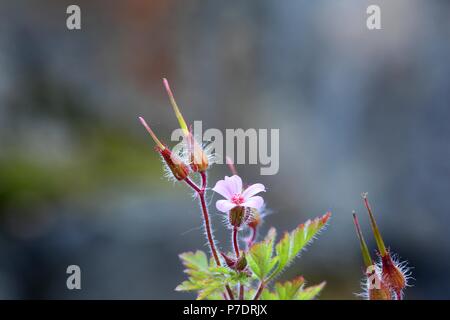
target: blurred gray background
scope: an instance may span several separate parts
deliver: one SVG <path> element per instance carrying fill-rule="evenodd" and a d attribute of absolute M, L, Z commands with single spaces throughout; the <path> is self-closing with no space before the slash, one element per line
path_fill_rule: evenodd
<path fill-rule="evenodd" d="M 82 31 L 69 31 L 66 27 L 66 7 L 74 1 L 1 1 L 0 6 L 0 298 L 42 298 L 187 299 L 195 296 L 174 291 L 175 286 L 185 278 L 177 254 L 198 248 L 206 250 L 198 206 L 184 186 L 166 181 L 150 139 L 136 119 L 142 114 L 165 141 L 177 126 L 161 82 L 161 77 L 168 77 L 187 120 L 202 120 L 204 128 L 280 128 L 280 172 L 274 176 L 259 176 L 260 165 L 237 166 L 245 181 L 264 183 L 269 190 L 264 196 L 273 214 L 267 217 L 262 232 L 273 225 L 281 231 L 293 229 L 297 224 L 331 210 L 334 214 L 328 228 L 283 275 L 282 280 L 301 274 L 312 284 L 327 280 L 321 299 L 353 299 L 359 290 L 362 262 L 350 212 L 357 210 L 371 249 L 376 249 L 360 195 L 367 190 L 386 243 L 413 267 L 414 286 L 406 291 L 406 298 L 450 299 L 449 212 L 450 138 L 450 1 L 397 0 L 393 1 L 168 1 L 76 1 L 82 11 Z M 66 267 L 70 264 L 78 264 L 82 271 L 82 291 L 66 290 Z M 369 31 L 366 27 L 366 8 L 370 3 L 381 6 L 382 30 Z M 217 237 L 223 250 L 230 250 L 228 236 L 222 228 L 220 215 L 212 210 Z M 225 165 L 215 165 L 210 171 L 210 185 L 229 172 Z M 219 199 L 211 194 L 210 202 Z"/>

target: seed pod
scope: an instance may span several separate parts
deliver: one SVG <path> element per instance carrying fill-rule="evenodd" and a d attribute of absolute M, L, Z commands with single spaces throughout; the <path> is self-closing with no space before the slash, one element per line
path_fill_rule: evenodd
<path fill-rule="evenodd" d="M 158 152 L 159 152 L 168 166 L 174 176 L 177 180 L 184 180 L 189 174 L 189 168 L 177 155 L 172 152 L 167 148 L 161 149 L 157 147 Z"/>
<path fill-rule="evenodd" d="M 190 132 L 187 138 L 188 144 L 188 151 L 191 169 L 195 172 L 203 172 L 207 170 L 209 165 L 208 158 L 206 154 L 203 149 L 195 139 L 192 134 Z"/>
<path fill-rule="evenodd" d="M 160 141 L 154 133 L 150 127 L 142 117 L 139 118 L 142 124 L 146 129 L 156 144 L 156 151 L 159 152 L 163 159 L 174 176 L 178 180 L 184 180 L 189 174 L 189 167 L 174 153 L 169 149 L 162 143 Z"/>
<path fill-rule="evenodd" d="M 406 286 L 407 282 L 407 277 L 404 273 L 395 263 L 391 257 L 389 253 L 381 257 L 382 261 L 382 271 L 383 279 L 395 293 L 397 297 L 397 299 L 401 299 L 403 290 Z"/>
<path fill-rule="evenodd" d="M 355 212 L 353 212 L 353 218 L 359 241 L 365 267 L 366 267 L 366 271 L 365 271 L 367 279 L 363 284 L 363 289 L 366 294 L 365 296 L 370 300 L 391 300 L 391 294 L 389 286 L 385 282 L 380 275 L 376 267 L 373 263 L 366 243 L 361 230 L 357 216 Z"/>
<path fill-rule="evenodd" d="M 398 263 L 392 259 L 391 253 L 387 250 L 376 222 L 370 205 L 367 197 L 367 193 L 365 193 L 361 196 L 363 196 L 364 203 L 369 215 L 370 220 L 372 229 L 376 242 L 381 258 L 381 264 L 382 280 L 395 294 L 397 299 L 402 299 L 403 291 L 407 285 L 408 277 L 408 269 L 403 265 Z"/>
<path fill-rule="evenodd" d="M 200 172 L 206 171 L 209 165 L 208 158 L 202 147 L 198 143 L 195 139 L 193 135 L 189 130 L 185 120 L 183 116 L 180 111 L 175 99 L 172 91 L 166 78 L 164 78 L 163 81 L 166 90 L 171 104 L 175 114 L 178 120 L 179 124 L 187 143 L 189 158 L 191 169 L 195 172 L 199 171 Z"/>

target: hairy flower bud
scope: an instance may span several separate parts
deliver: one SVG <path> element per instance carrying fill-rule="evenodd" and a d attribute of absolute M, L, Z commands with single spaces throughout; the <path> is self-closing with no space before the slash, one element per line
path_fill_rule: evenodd
<path fill-rule="evenodd" d="M 367 278 L 363 285 L 364 292 L 363 296 L 364 296 L 370 300 L 391 300 L 391 293 L 389 287 L 380 276 L 378 268 L 374 265 L 364 238 L 362 233 L 356 213 L 353 210 L 353 219 L 357 234 L 360 243 L 360 247 L 366 269 L 365 273 Z"/>
<path fill-rule="evenodd" d="M 154 133 L 150 127 L 142 117 L 139 118 L 142 124 L 146 129 L 149 133 L 156 144 L 156 149 L 160 154 L 175 178 L 178 180 L 184 180 L 189 174 L 189 167 L 175 154 L 162 143 L 160 141 Z"/>
<path fill-rule="evenodd" d="M 366 288 L 365 296 L 370 300 L 392 300 L 392 296 L 391 291 L 389 287 L 381 277 L 380 274 L 381 273 L 378 267 L 374 265 L 367 266 L 366 273 L 367 280 L 365 283 Z"/>
<path fill-rule="evenodd" d="M 249 227 L 252 229 L 256 230 L 258 227 L 262 222 L 262 218 L 260 213 L 259 210 L 252 208 L 250 210 L 250 216 L 247 223 L 248 227 Z"/>
<path fill-rule="evenodd" d="M 179 123 L 181 129 L 186 140 L 189 154 L 189 158 L 191 169 L 195 172 L 202 172 L 206 171 L 209 165 L 208 158 L 206 154 L 203 149 L 195 139 L 193 135 L 189 130 L 185 120 L 183 116 L 180 111 L 175 99 L 172 91 L 166 78 L 164 78 L 163 81 L 166 90 L 169 97 L 169 99 Z"/>
<path fill-rule="evenodd" d="M 380 280 L 380 285 L 381 285 L 380 289 L 374 288 L 368 288 L 368 299 L 371 300 L 392 300 L 392 296 L 391 292 L 389 288 L 384 282 Z"/>
<path fill-rule="evenodd" d="M 370 220 L 372 229 L 377 245 L 381 258 L 381 266 L 382 280 L 395 294 L 397 299 L 402 299 L 403 290 L 407 285 L 409 275 L 408 270 L 409 270 L 404 263 L 399 263 L 393 260 L 390 252 L 387 250 L 379 230 L 370 205 L 367 197 L 367 193 L 365 193 L 361 196 L 363 196 L 364 203 L 369 215 Z"/>
<path fill-rule="evenodd" d="M 188 138 L 187 136 L 188 146 L 188 150 L 191 169 L 195 172 L 203 172 L 207 170 L 209 165 L 208 157 L 207 156 L 203 149 L 195 139 L 191 133 L 190 132 Z"/>
<path fill-rule="evenodd" d="M 222 256 L 224 260 L 226 265 L 230 268 L 239 271 L 244 271 L 247 266 L 247 261 L 244 252 L 238 259 L 232 258 L 223 253 L 221 253 L 221 257 Z"/>
<path fill-rule="evenodd" d="M 237 260 L 235 265 L 235 269 L 238 271 L 243 271 L 247 266 L 247 262 L 244 252 Z"/>
<path fill-rule="evenodd" d="M 158 152 L 159 152 L 165 161 L 167 165 L 176 179 L 179 180 L 184 180 L 189 174 L 189 167 L 176 155 L 167 148 L 161 149 L 157 147 Z"/>
<path fill-rule="evenodd" d="M 403 290 L 406 286 L 407 282 L 407 277 L 401 269 L 395 263 L 392 259 L 389 253 L 386 255 L 381 257 L 382 265 L 382 271 L 383 279 L 395 293 L 397 295 L 397 299 L 401 299 Z"/>
<path fill-rule="evenodd" d="M 221 252 L 221 256 L 222 256 L 227 266 L 231 268 L 235 268 L 234 267 L 236 263 L 236 259 L 234 259 Z"/>
<path fill-rule="evenodd" d="M 231 226 L 239 228 L 237 227 L 239 227 L 244 223 L 247 217 L 246 208 L 241 206 L 236 206 L 229 211 L 229 221 L 231 225 Z"/>

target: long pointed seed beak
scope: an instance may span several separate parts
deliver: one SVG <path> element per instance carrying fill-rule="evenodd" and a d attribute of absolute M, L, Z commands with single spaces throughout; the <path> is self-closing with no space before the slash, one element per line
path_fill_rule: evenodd
<path fill-rule="evenodd" d="M 169 99 L 174 111 L 179 123 L 180 127 L 185 135 L 187 136 L 191 133 L 190 132 L 186 123 L 182 115 L 176 102 L 173 94 L 168 82 L 166 78 L 163 78 L 163 82 L 166 90 L 169 97 Z"/>
<path fill-rule="evenodd" d="M 353 211 L 353 218 L 357 233 L 358 238 L 360 243 L 360 246 L 364 262 L 366 267 L 372 266 L 373 264 L 368 248 L 362 233 L 358 220 L 357 216 L 355 211 Z"/>
<path fill-rule="evenodd" d="M 387 255 L 387 251 L 383 240 L 380 233 L 376 222 L 371 209 L 369 202 L 368 203 L 367 193 L 363 193 L 362 195 L 366 209 L 367 209 L 370 219 L 373 232 L 377 245 L 379 251 L 382 257 L 386 256 Z"/>
<path fill-rule="evenodd" d="M 139 117 L 139 119 L 142 124 L 146 129 L 151 136 L 154 141 L 161 150 L 164 150 L 165 148 L 165 147 L 160 141 L 152 130 L 143 117 Z"/>

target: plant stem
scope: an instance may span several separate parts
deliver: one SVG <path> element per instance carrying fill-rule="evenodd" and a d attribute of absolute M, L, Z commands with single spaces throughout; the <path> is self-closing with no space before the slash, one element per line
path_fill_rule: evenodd
<path fill-rule="evenodd" d="M 200 189 L 191 179 L 187 177 L 184 181 L 198 194 L 201 190 Z"/>
<path fill-rule="evenodd" d="M 235 300 L 234 295 L 230 287 L 228 286 L 230 285 L 226 285 L 225 287 L 229 297 L 229 300 Z"/>
<path fill-rule="evenodd" d="M 204 191 L 206 190 L 207 180 L 206 172 L 203 171 L 199 174 L 201 174 L 202 182 L 202 190 Z"/>
<path fill-rule="evenodd" d="M 207 178 L 205 172 L 201 172 L 202 185 L 200 189 L 188 176 L 185 181 L 198 195 L 200 200 L 203 218 L 205 225 L 205 229 L 207 234 L 207 238 L 211 252 L 218 267 L 222 265 L 218 255 L 214 240 L 210 222 L 209 214 L 205 198 L 205 194 L 207 183 Z M 232 300 L 234 300 L 234 295 L 230 287 L 227 284 L 225 287 L 229 297 Z"/>
<path fill-rule="evenodd" d="M 201 190 L 189 177 L 185 179 L 186 183 L 193 189 L 195 190 L 198 195 L 200 199 L 201 206 L 205 228 L 207 234 L 207 238 L 212 254 L 217 265 L 221 267 L 221 263 L 218 255 L 213 236 L 211 228 L 209 215 L 205 199 L 206 179 L 206 175 L 203 179 L 204 173 L 202 173 L 202 186 Z"/>
<path fill-rule="evenodd" d="M 240 257 L 239 246 L 237 238 L 238 233 L 238 229 L 237 227 L 233 227 L 232 236 L 233 246 L 237 260 Z"/>
<path fill-rule="evenodd" d="M 244 294 L 245 290 L 244 285 L 240 283 L 239 286 L 239 300 L 244 300 Z"/>
<path fill-rule="evenodd" d="M 260 297 L 264 288 L 265 288 L 265 282 L 263 281 L 261 281 L 259 285 L 258 289 L 253 299 L 254 300 L 258 300 Z"/>
<path fill-rule="evenodd" d="M 204 221 L 205 223 L 205 227 L 207 234 L 208 241 L 210 245 L 211 250 L 217 265 L 221 267 L 221 264 L 217 251 L 214 240 L 210 223 L 210 220 L 206 203 L 205 198 L 204 191 L 203 191 L 199 194 L 203 215 Z"/>
<path fill-rule="evenodd" d="M 236 260 L 239 259 L 240 255 L 239 243 L 238 242 L 238 229 L 237 227 L 233 227 L 232 236 L 233 247 L 235 252 L 236 258 Z M 244 300 L 244 293 L 245 289 L 243 284 L 241 283 L 239 283 L 239 300 Z"/>

